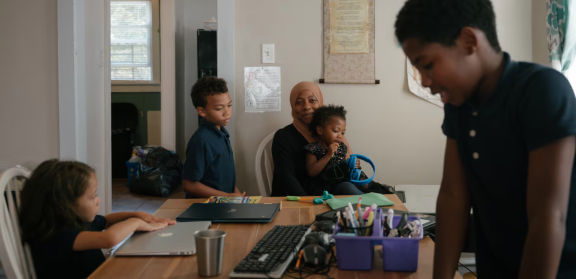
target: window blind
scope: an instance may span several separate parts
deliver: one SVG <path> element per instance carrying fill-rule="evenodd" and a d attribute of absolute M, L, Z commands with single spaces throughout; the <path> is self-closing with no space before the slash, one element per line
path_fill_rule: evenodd
<path fill-rule="evenodd" d="M 152 7 L 150 1 L 111 1 L 111 80 L 152 80 Z"/>

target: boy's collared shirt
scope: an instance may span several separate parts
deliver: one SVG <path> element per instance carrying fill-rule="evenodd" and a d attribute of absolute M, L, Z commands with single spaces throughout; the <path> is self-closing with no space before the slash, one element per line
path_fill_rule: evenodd
<path fill-rule="evenodd" d="M 477 106 L 468 103 L 460 107 L 456 107 L 449 104 L 445 105 L 445 117 L 442 129 L 446 136 L 457 141 L 459 156 L 465 171 L 473 209 L 477 251 L 477 268 L 483 278 L 518 278 L 528 226 L 526 203 L 529 157 L 529 152 L 576 133 L 576 101 L 571 85 L 563 75 L 555 70 L 531 63 L 511 61 L 509 55 L 505 52 L 505 68 L 493 94 L 485 105 Z M 570 194 L 566 228 L 566 238 L 557 278 L 576 278 L 576 264 L 576 195 L 573 190 Z M 572 190 L 576 184 L 573 167 L 571 185 Z M 546 185 L 542 185 L 542 191 L 547 191 Z"/>
<path fill-rule="evenodd" d="M 204 121 L 188 142 L 186 153 L 186 160 L 182 174 L 182 180 L 198 181 L 209 187 L 232 194 L 235 190 L 235 184 L 236 180 L 233 153 L 229 139 L 229 134 L 225 128 L 218 129 L 214 124 L 207 121 Z M 186 198 L 193 198 L 191 194 L 186 194 Z"/>

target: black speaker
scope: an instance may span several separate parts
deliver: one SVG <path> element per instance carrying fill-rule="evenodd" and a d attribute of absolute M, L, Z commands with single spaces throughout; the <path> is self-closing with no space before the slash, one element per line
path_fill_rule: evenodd
<path fill-rule="evenodd" d="M 217 76 L 217 31 L 213 31 L 198 29 L 197 32 L 197 45 L 198 67 L 198 78 L 205 76 Z"/>

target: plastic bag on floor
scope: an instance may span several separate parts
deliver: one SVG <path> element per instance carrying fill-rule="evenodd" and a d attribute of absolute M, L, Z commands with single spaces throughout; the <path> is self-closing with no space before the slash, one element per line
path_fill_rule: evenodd
<path fill-rule="evenodd" d="M 167 197 L 175 190 L 179 187 L 181 187 L 182 180 L 181 178 L 183 166 L 178 155 L 161 147 L 155 147 L 150 149 L 142 161 L 139 172 L 134 181 L 129 186 L 131 192 L 139 194 Z"/>

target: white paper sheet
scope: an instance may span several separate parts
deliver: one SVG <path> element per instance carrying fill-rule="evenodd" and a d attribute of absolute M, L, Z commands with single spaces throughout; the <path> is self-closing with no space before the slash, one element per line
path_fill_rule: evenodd
<path fill-rule="evenodd" d="M 442 102 L 440 94 L 432 95 L 430 89 L 422 86 L 422 82 L 421 75 L 417 69 L 413 66 L 408 58 L 406 58 L 407 64 L 408 85 L 411 92 L 417 96 L 442 108 L 444 107 L 444 103 Z"/>
<path fill-rule="evenodd" d="M 244 75 L 245 97 L 245 112 L 262 112 L 281 111 L 281 74 L 280 67 L 245 67 Z"/>

